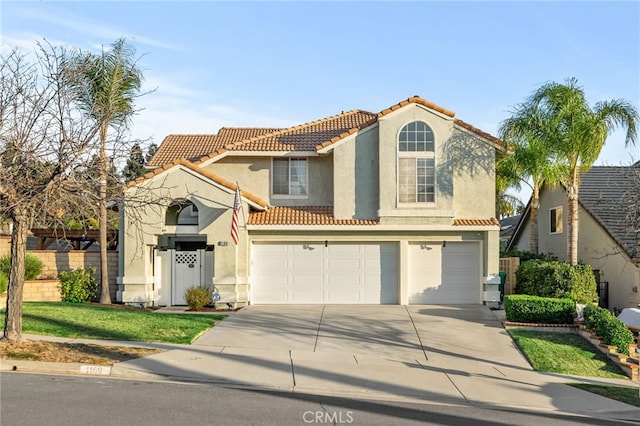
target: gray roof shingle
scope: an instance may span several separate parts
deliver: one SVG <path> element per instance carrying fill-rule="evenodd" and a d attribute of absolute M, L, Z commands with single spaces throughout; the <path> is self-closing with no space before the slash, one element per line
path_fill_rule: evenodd
<path fill-rule="evenodd" d="M 639 258 L 640 254 L 638 245 L 640 234 L 636 229 L 630 216 L 633 212 L 634 204 L 640 200 L 640 189 L 638 185 L 640 174 L 640 167 L 616 166 L 594 166 L 587 173 L 582 175 L 579 191 L 579 202 L 624 249 L 631 258 Z M 636 211 L 639 206 L 635 205 Z"/>

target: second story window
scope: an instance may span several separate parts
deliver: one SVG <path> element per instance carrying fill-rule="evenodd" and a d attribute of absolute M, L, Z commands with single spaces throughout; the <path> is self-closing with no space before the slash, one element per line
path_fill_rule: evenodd
<path fill-rule="evenodd" d="M 559 234 L 563 232 L 563 209 L 561 205 L 560 207 L 550 208 L 550 234 Z"/>
<path fill-rule="evenodd" d="M 272 194 L 276 196 L 291 196 L 306 197 L 308 192 L 307 189 L 308 181 L 307 160 L 303 158 L 273 158 L 272 183 Z"/>
<path fill-rule="evenodd" d="M 425 122 L 415 121 L 404 126 L 398 136 L 398 203 L 435 203 L 435 166 L 435 141 L 432 129 Z"/>

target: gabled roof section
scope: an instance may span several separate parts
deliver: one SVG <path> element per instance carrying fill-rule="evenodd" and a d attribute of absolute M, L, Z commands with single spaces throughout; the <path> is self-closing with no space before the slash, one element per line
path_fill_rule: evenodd
<path fill-rule="evenodd" d="M 640 234 L 630 222 L 629 214 L 634 206 L 640 199 L 640 188 L 637 184 L 640 177 L 640 168 L 635 163 L 634 166 L 594 166 L 586 173 L 581 175 L 578 195 L 580 206 L 598 222 L 603 229 L 627 254 L 632 259 L 640 259 Z M 508 250 L 513 248 L 519 237 L 525 230 L 525 225 L 530 216 L 530 207 L 531 201 L 530 199 L 517 226 L 516 231 L 511 237 L 507 245 Z"/>
<path fill-rule="evenodd" d="M 453 118 L 455 124 L 491 142 L 497 147 L 503 147 L 503 143 L 497 138 L 459 119 L 455 118 L 455 113 L 418 96 L 413 96 L 381 111 L 371 120 L 349 129 L 342 133 L 316 146 L 316 150 L 322 150 L 361 130 L 374 124 L 381 118 L 408 105 L 413 104 L 421 105 L 438 112 L 446 116 Z"/>
<path fill-rule="evenodd" d="M 609 234 L 627 253 L 633 259 L 639 258 L 638 247 L 640 235 L 634 228 L 630 222 L 629 217 L 633 204 L 638 202 L 638 195 L 640 191 L 637 180 L 640 176 L 640 168 L 636 167 L 614 166 L 595 166 L 582 176 L 579 191 L 579 201 L 582 205 L 600 224 Z"/>
<path fill-rule="evenodd" d="M 132 181 L 125 185 L 124 190 L 136 186 L 141 183 L 179 166 L 182 166 L 211 180 L 231 191 L 236 191 L 237 185 L 219 176 L 193 164 L 185 159 L 180 159 L 156 169 L 133 181 Z M 241 196 L 247 200 L 260 207 L 265 209 L 269 207 L 269 203 L 248 192 L 241 190 Z"/>
<path fill-rule="evenodd" d="M 248 223 L 250 225 L 378 225 L 380 221 L 374 220 L 352 219 L 336 219 L 333 214 L 333 206 L 306 206 L 304 207 L 271 207 L 266 211 L 250 213 Z"/>
<path fill-rule="evenodd" d="M 218 150 L 228 144 L 256 137 L 262 135 L 279 131 L 281 128 L 227 128 L 223 127 L 217 134 L 176 134 L 168 135 L 163 141 L 157 151 L 147 164 L 147 168 L 153 168 L 160 167 L 179 159 L 194 160 Z"/>

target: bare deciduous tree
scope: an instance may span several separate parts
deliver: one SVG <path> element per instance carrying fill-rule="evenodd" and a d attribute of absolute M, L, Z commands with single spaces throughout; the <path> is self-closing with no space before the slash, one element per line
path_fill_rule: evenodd
<path fill-rule="evenodd" d="M 0 215 L 11 221 L 13 226 L 11 242 L 11 267 L 5 317 L 4 339 L 11 341 L 22 341 L 22 305 L 24 282 L 24 264 L 27 235 L 34 223 L 56 223 L 72 205 L 80 205 L 94 183 L 87 181 L 86 167 L 95 152 L 94 142 L 99 129 L 95 122 L 85 119 L 73 105 L 78 94 L 69 82 L 72 78 L 66 65 L 67 53 L 64 49 L 45 44 L 39 46 L 33 57 L 15 50 L 0 56 Z"/>

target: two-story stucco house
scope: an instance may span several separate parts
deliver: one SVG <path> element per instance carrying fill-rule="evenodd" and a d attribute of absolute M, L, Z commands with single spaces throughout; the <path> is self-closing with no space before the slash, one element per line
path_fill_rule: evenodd
<path fill-rule="evenodd" d="M 149 164 L 150 172 L 128 185 L 122 220 L 118 301 L 162 305 L 185 305 L 184 289 L 192 285 L 215 287 L 225 303 L 250 304 L 479 304 L 486 300 L 488 284 L 498 284 L 499 224 L 495 216 L 494 160 L 501 141 L 456 118 L 454 113 L 416 96 L 375 114 L 357 109 L 289 128 L 223 128 L 215 135 L 168 135 Z M 236 184 L 242 189 L 238 244 L 234 244 L 230 235 Z"/>

